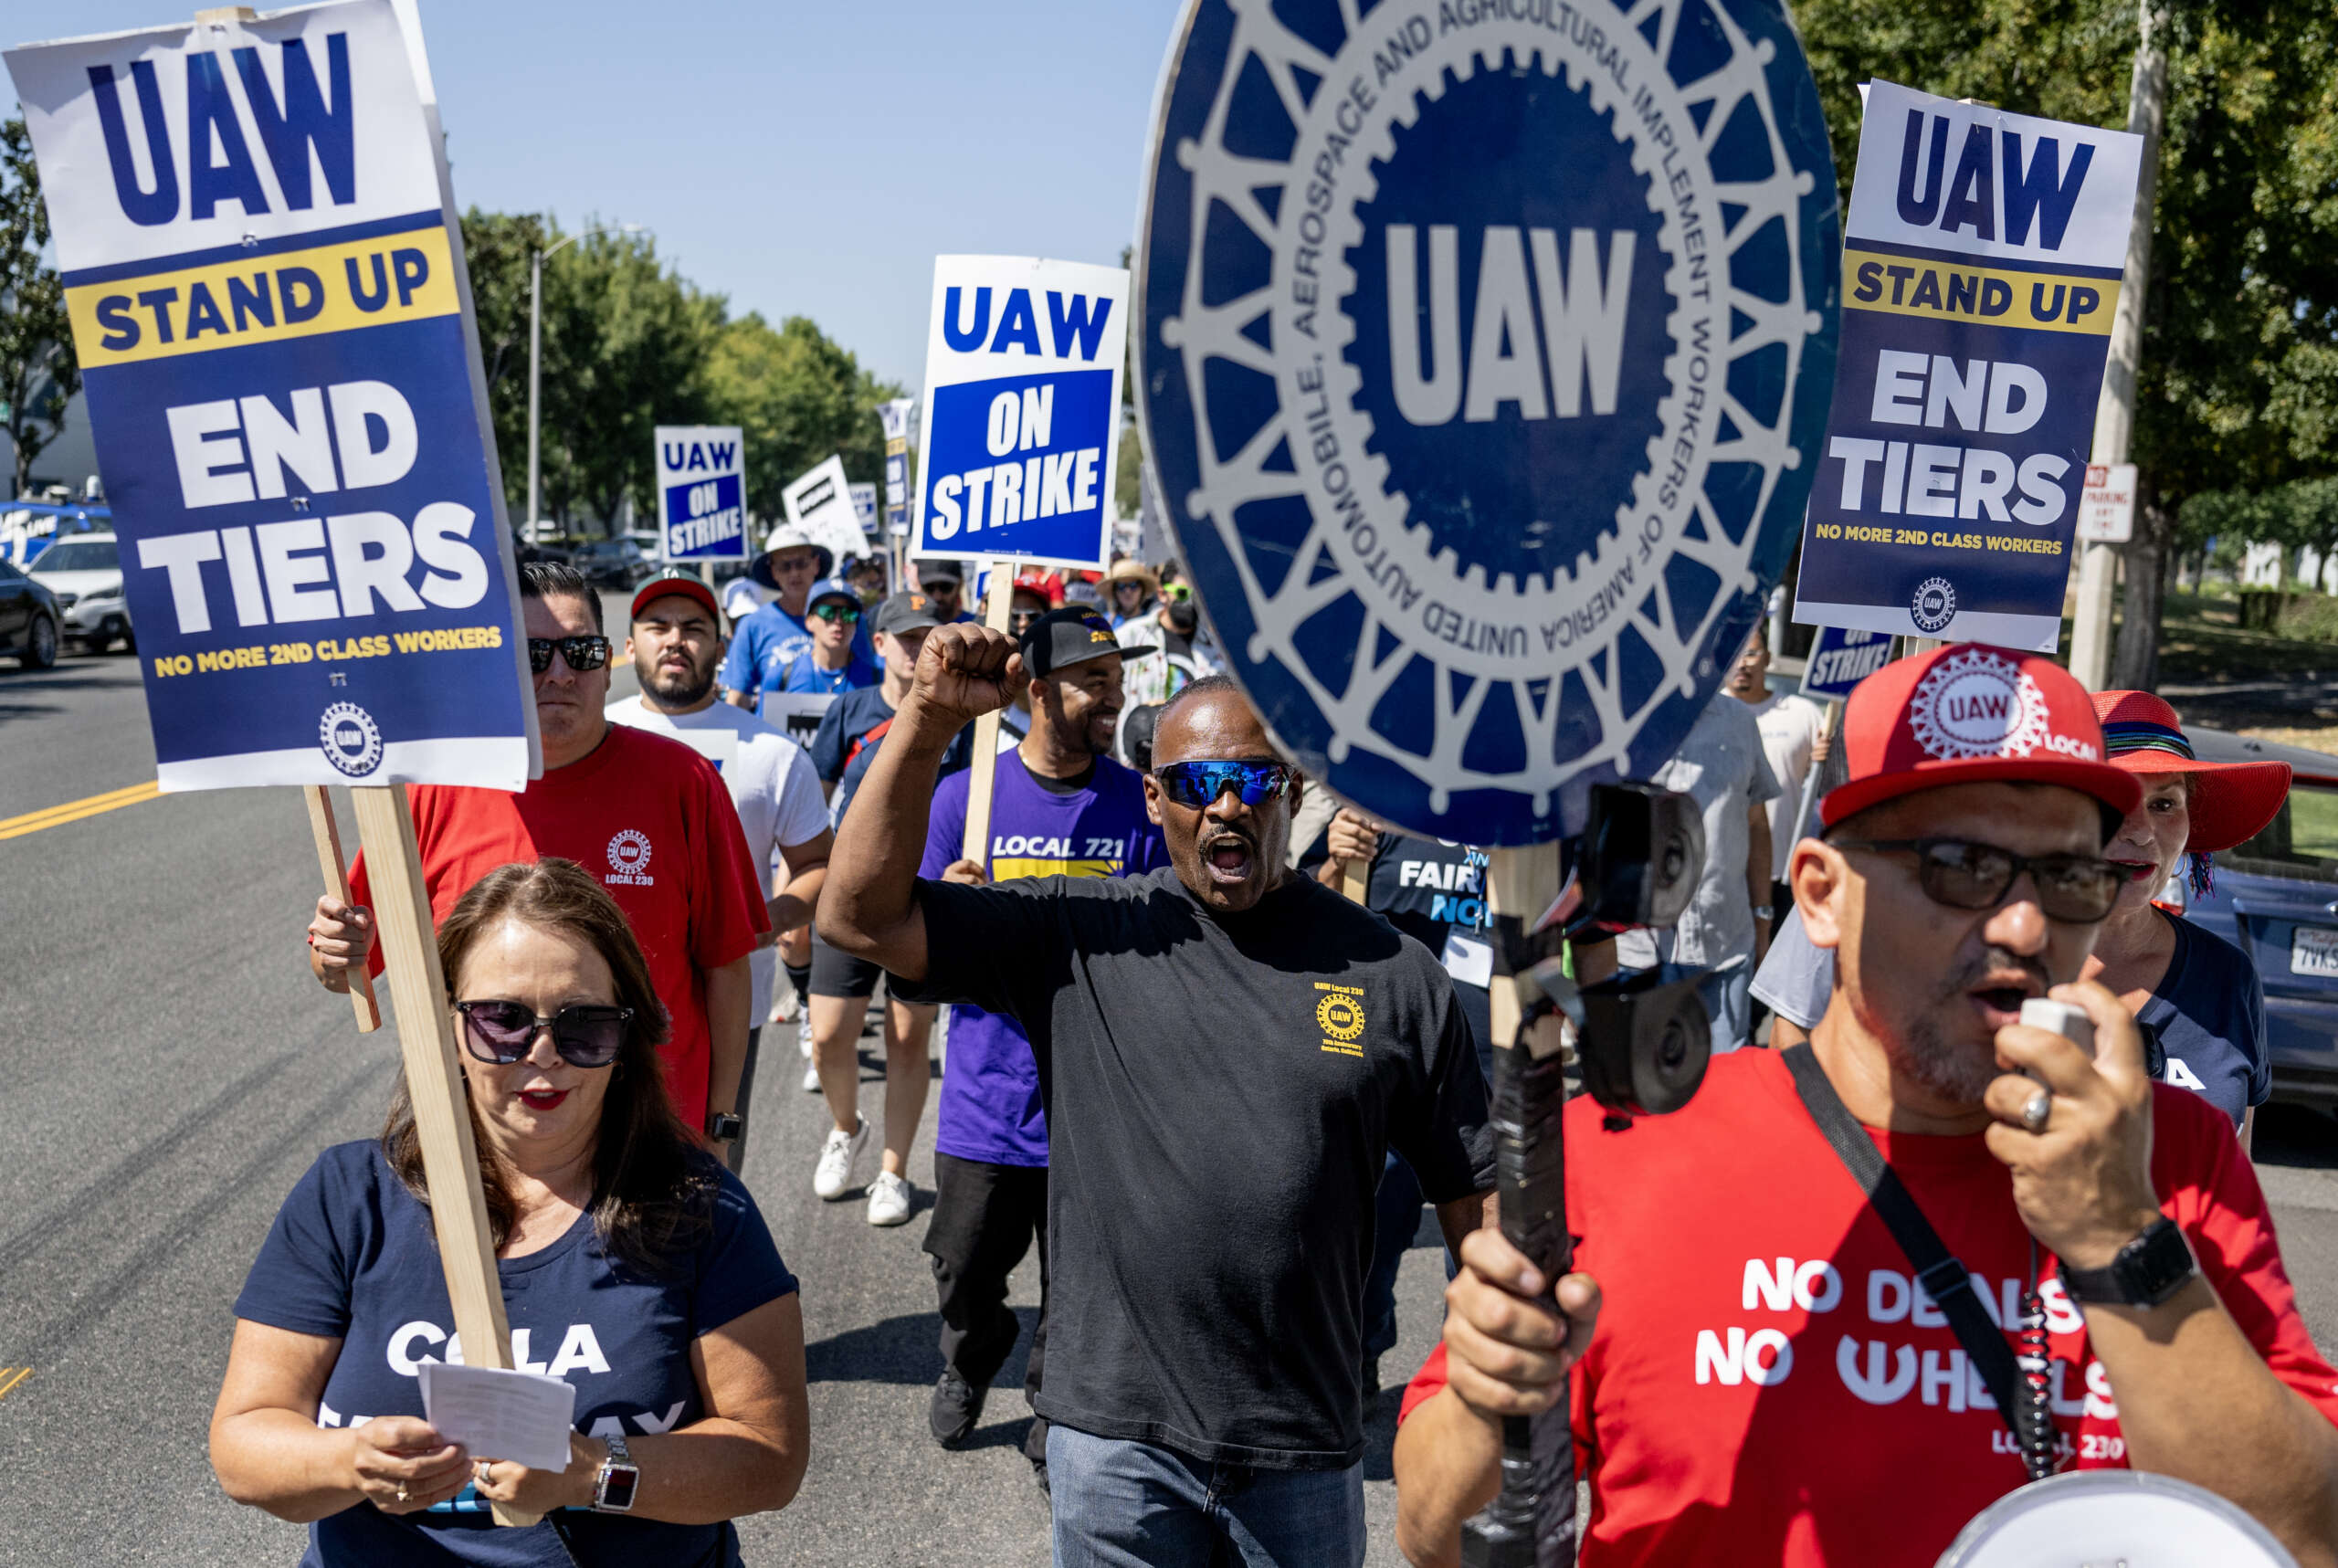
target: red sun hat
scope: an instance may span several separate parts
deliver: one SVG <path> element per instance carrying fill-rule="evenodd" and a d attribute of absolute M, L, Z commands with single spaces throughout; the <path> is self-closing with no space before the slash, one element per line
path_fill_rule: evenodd
<path fill-rule="evenodd" d="M 1842 727 L 1848 781 L 1823 797 L 1819 816 L 1827 828 L 1869 806 L 1911 793 L 1970 782 L 2009 781 L 2059 784 L 2086 794 L 2123 816 L 2140 803 L 2143 790 L 2133 773 L 2105 761 L 2107 750 L 2090 695 L 2068 670 L 2041 655 L 1978 644 L 1955 644 L 1893 662 L 1859 684 L 1847 702 Z"/>
<path fill-rule="evenodd" d="M 2105 690 L 2092 697 L 2112 764 L 2139 775 L 2182 773 L 2190 775 L 2188 853 L 2207 853 L 2233 847 L 2259 833 L 2280 811 L 2291 788 L 2291 765 L 2276 761 L 2223 763 L 2197 760 L 2172 707 L 2159 697 L 2141 690 Z"/>

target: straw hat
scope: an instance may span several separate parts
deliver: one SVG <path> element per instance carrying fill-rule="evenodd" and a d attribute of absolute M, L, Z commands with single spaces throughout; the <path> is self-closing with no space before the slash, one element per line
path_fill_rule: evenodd
<path fill-rule="evenodd" d="M 1101 580 L 1101 585 L 1108 595 L 1113 585 L 1122 581 L 1136 581 L 1142 584 L 1148 597 L 1158 598 L 1161 592 L 1161 582 L 1156 573 L 1134 558 L 1123 557 L 1114 562 L 1111 569 Z"/>
<path fill-rule="evenodd" d="M 2273 761 L 2220 763 L 2197 760 L 2172 707 L 2153 693 L 2136 690 L 2104 690 L 2092 696 L 2111 764 L 2139 774 L 2185 773 L 2192 776 L 2189 803 L 2190 834 L 2185 849 L 2197 855 L 2229 848 L 2257 835 L 2277 816 L 2290 790 L 2291 770 L 2287 763 Z"/>

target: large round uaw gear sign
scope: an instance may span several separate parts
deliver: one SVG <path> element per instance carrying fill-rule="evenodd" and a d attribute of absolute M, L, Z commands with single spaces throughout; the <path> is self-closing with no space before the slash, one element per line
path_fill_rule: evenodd
<path fill-rule="evenodd" d="M 1280 742 L 1341 795 L 1405 828 L 1484 846 L 1536 843 L 1576 830 L 1590 784 L 1650 773 L 1678 746 L 1758 615 L 1800 526 L 1833 380 L 1839 247 L 1836 184 L 1815 87 L 1776 0 L 1644 0 L 1627 9 L 1550 0 L 1190 1 L 1161 87 L 1142 248 L 1141 418 L 1181 549 L 1221 648 Z"/>

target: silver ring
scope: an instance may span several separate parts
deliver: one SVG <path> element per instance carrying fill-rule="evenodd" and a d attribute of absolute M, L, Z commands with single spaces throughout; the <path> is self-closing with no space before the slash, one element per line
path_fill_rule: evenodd
<path fill-rule="evenodd" d="M 395 1500 L 403 1505 L 410 1500 L 407 1485 L 402 1480 L 397 1488 Z"/>
<path fill-rule="evenodd" d="M 2052 1108 L 2052 1099 L 2048 1092 L 2041 1089 L 2026 1102 L 2020 1115 L 2020 1120 L 2027 1130 L 2034 1134 L 2042 1133 L 2048 1126 Z"/>

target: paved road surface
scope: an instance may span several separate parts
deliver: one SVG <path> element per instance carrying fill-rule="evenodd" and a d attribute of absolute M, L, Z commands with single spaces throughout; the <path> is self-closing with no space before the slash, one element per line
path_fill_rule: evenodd
<path fill-rule="evenodd" d="M 294 791 L 172 795 L 0 840 L 0 1561 L 12 1564 L 292 1563 L 301 1532 L 223 1499 L 205 1462 L 205 1432 L 231 1330 L 231 1303 L 278 1203 L 321 1146 L 376 1131 L 395 1074 L 392 1035 L 358 1037 L 344 1003 L 321 994 L 306 974 L 300 932 L 317 888 L 304 817 Z M 1020 1358 L 1009 1366 L 971 1450 L 945 1456 L 924 1435 L 924 1397 L 939 1368 L 930 1275 L 918 1245 L 932 1188 L 930 1142 L 914 1157 L 921 1215 L 893 1231 L 868 1228 L 858 1202 L 821 1205 L 808 1191 L 821 1121 L 783 1028 L 768 1052 L 746 1174 L 804 1290 L 815 1441 L 811 1469 L 796 1504 L 743 1527 L 751 1562 L 1037 1564 L 1046 1561 L 1047 1511 L 1021 1458 Z M 133 660 L 116 655 L 33 676 L 0 664 L 0 822 L 152 779 L 152 757 Z M 2278 1114 L 2259 1134 L 2267 1177 L 2310 1317 L 2326 1347 L 2338 1347 L 2338 1169 L 2328 1121 Z M 1435 1335 L 1441 1272 L 1432 1246 L 1416 1245 L 1402 1276 L 1402 1343 L 1386 1362 L 1392 1379 L 1418 1362 Z M 1375 1563 L 1391 1563 L 1393 1395 L 1376 1409 L 1366 1465 Z M 881 1086 L 863 1042 L 872 1122 Z M 1016 1297 L 1028 1317 L 1036 1277 Z"/>

